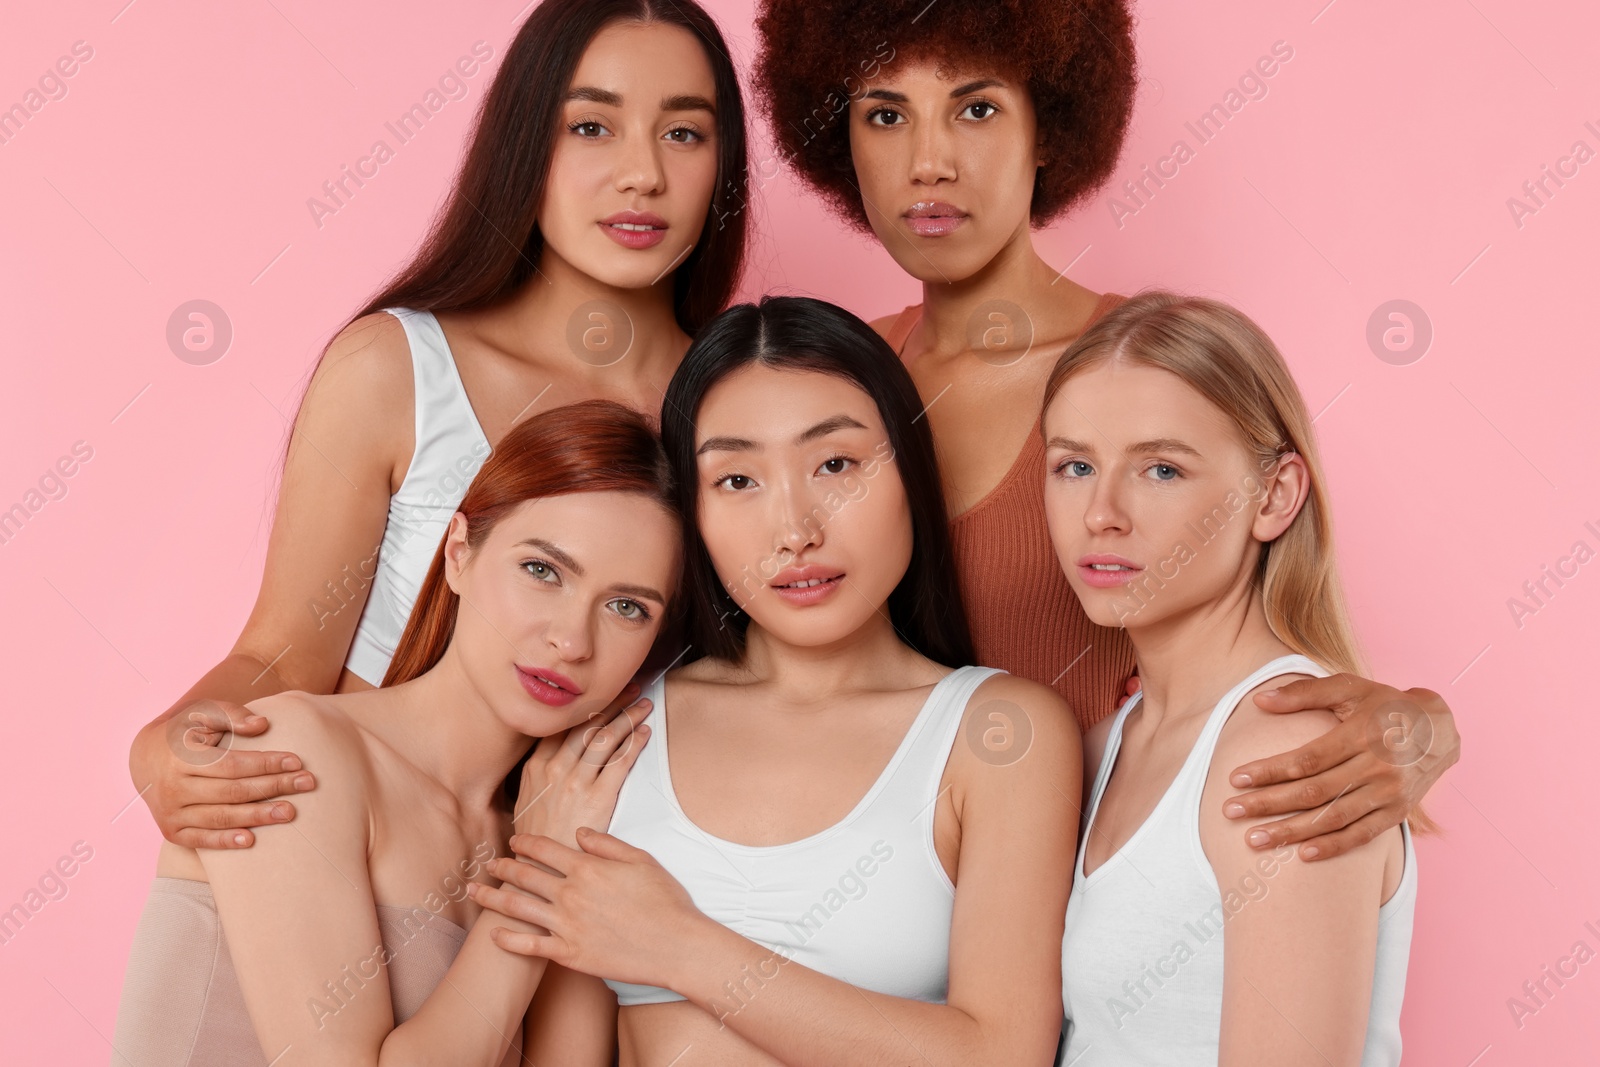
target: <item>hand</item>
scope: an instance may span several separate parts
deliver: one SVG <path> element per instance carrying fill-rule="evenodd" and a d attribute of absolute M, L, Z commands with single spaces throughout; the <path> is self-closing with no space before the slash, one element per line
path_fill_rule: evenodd
<path fill-rule="evenodd" d="M 686 890 L 648 853 L 607 834 L 583 828 L 577 836 L 581 852 L 543 836 L 513 835 L 511 848 L 526 860 L 498 857 L 489 863 L 489 872 L 516 889 L 496 888 L 469 882 L 468 891 L 481 906 L 549 931 L 548 935 L 494 928 L 491 939 L 507 951 L 546 958 L 572 970 L 616 980 L 671 988 L 672 976 L 709 927 L 723 929 L 696 908 Z"/>
<path fill-rule="evenodd" d="M 649 738 L 649 727 L 640 724 L 653 708 L 650 701 L 642 698 L 628 705 L 641 692 L 638 684 L 630 683 L 606 710 L 561 733 L 542 738 L 523 767 L 512 830 L 519 834 L 543 834 L 571 847 L 576 845 L 575 831 L 582 825 L 601 831 L 608 827 L 622 783 Z"/>
<path fill-rule="evenodd" d="M 1419 687 L 1404 691 L 1348 674 L 1300 680 L 1255 696 L 1261 709 L 1277 713 L 1326 707 L 1342 720 L 1324 735 L 1290 752 L 1242 765 L 1230 774 L 1231 785 L 1257 789 L 1226 800 L 1223 813 L 1230 818 L 1253 818 L 1297 811 L 1301 814 L 1258 827 L 1250 833 L 1250 845 L 1262 849 L 1305 841 L 1298 853 L 1305 860 L 1333 858 L 1372 839 L 1406 819 L 1442 773 L 1459 759 L 1460 742 L 1451 711 L 1437 693 Z"/>
<path fill-rule="evenodd" d="M 269 728 L 268 720 L 235 703 L 200 699 L 166 719 L 149 723 L 138 733 L 130 753 L 130 774 L 165 839 L 183 847 L 215 849 L 250 847 L 255 837 L 245 828 L 293 820 L 296 810 L 288 801 L 270 802 L 276 797 L 315 788 L 315 781 L 292 752 L 231 750 L 232 736 L 259 736 Z"/>

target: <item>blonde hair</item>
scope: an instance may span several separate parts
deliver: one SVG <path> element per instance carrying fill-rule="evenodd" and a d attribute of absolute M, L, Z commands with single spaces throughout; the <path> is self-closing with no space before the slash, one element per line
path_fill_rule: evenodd
<path fill-rule="evenodd" d="M 1310 485 L 1306 501 L 1285 532 L 1262 548 L 1254 580 L 1272 633 L 1285 645 L 1334 671 L 1366 675 L 1365 661 L 1354 633 L 1335 562 L 1330 503 L 1309 417 L 1302 397 L 1279 350 L 1257 324 L 1237 309 L 1215 300 L 1152 289 L 1135 295 L 1096 321 L 1059 358 L 1048 379 L 1042 410 L 1047 410 L 1066 380 L 1096 364 L 1111 362 L 1148 366 L 1170 372 L 1201 394 L 1234 422 L 1262 472 L 1274 474 L 1282 455 L 1298 452 L 1307 466 Z M 1415 832 L 1431 832 L 1435 826 L 1418 805 L 1410 815 Z"/>

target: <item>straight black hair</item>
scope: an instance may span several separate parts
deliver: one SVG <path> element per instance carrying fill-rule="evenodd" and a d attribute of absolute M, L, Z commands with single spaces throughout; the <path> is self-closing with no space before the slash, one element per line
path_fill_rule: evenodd
<path fill-rule="evenodd" d="M 893 463 L 906 492 L 912 519 L 913 550 L 907 570 L 888 599 L 888 615 L 901 640 L 930 659 L 952 667 L 970 664 L 976 660 L 957 582 L 935 449 L 916 387 L 896 353 L 867 323 L 840 307 L 810 297 L 770 296 L 729 308 L 706 325 L 689 348 L 665 394 L 661 423 L 662 439 L 674 475 L 681 513 L 686 517 L 683 596 L 691 658 L 709 655 L 738 663 L 743 657 L 748 619 L 720 581 L 698 528 L 699 474 L 696 453 L 696 424 L 701 404 L 711 389 L 732 373 L 750 365 L 819 372 L 848 380 L 873 399 L 888 433 Z"/>
<path fill-rule="evenodd" d="M 746 244 L 747 147 L 745 114 L 737 76 L 724 40 L 711 16 L 692 0 L 543 0 L 530 14 L 514 38 L 475 119 L 462 166 L 443 209 L 415 258 L 351 320 L 395 306 L 446 312 L 487 307 L 509 300 L 536 271 L 544 242 L 535 221 L 546 188 L 564 98 L 581 58 L 596 35 L 613 22 L 634 21 L 682 26 L 697 37 L 714 76 L 718 168 L 708 216 L 697 244 L 673 275 L 674 307 L 677 324 L 691 336 L 732 299 L 742 270 Z"/>

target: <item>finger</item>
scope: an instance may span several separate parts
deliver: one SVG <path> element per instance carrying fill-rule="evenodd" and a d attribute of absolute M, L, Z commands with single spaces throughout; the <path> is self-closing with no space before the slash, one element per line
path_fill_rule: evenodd
<path fill-rule="evenodd" d="M 1223 805 L 1223 815 L 1230 819 L 1266 818 L 1310 811 L 1365 787 L 1366 782 L 1346 769 L 1336 768 L 1331 771 L 1286 783 L 1258 789 L 1226 799 Z"/>
<path fill-rule="evenodd" d="M 308 791 L 314 786 L 314 779 L 305 771 L 236 779 L 195 776 L 180 780 L 173 792 L 175 803 L 182 808 L 216 805 L 249 806 L 296 793 Z M 257 825 L 260 823 L 244 823 L 240 825 Z"/>
<path fill-rule="evenodd" d="M 169 837 L 174 843 L 184 848 L 221 850 L 247 848 L 254 844 L 254 836 L 249 830 L 209 830 L 196 827 L 184 827 Z"/>
<path fill-rule="evenodd" d="M 630 862 L 654 862 L 653 857 L 646 851 L 635 847 L 610 834 L 587 827 L 580 827 L 576 832 L 576 838 L 581 849 L 591 855 L 614 860 Z"/>
<path fill-rule="evenodd" d="M 630 743 L 632 735 L 652 710 L 652 703 L 647 699 L 641 699 L 630 706 L 604 727 L 594 733 L 583 754 L 583 761 L 598 769 L 615 759 L 620 752 L 635 746 Z"/>
<path fill-rule="evenodd" d="M 292 821 L 297 813 L 294 805 L 286 801 L 278 800 L 247 804 L 234 803 L 189 805 L 178 810 L 173 817 L 175 821 L 185 826 L 208 831 L 221 831 L 238 830 Z"/>
<path fill-rule="evenodd" d="M 562 953 L 562 949 L 558 939 L 552 936 L 510 930 L 504 927 L 496 927 L 491 930 L 491 940 L 501 948 L 521 955 L 546 958 L 561 965 L 566 965 L 568 957 Z"/>
<path fill-rule="evenodd" d="M 1320 835 L 1339 831 L 1380 808 L 1379 795 L 1370 790 L 1357 788 L 1339 794 L 1331 801 L 1293 814 L 1288 817 L 1250 827 L 1246 833 L 1246 840 L 1253 848 L 1266 849 L 1299 843 Z"/>
<path fill-rule="evenodd" d="M 1293 750 L 1243 764 L 1230 772 L 1229 783 L 1236 788 L 1260 787 L 1280 783 L 1292 783 L 1321 773 L 1367 751 L 1365 730 L 1359 725 L 1340 723 L 1321 735 Z M 1327 798 L 1312 801 L 1318 803 Z"/>
<path fill-rule="evenodd" d="M 1320 678 L 1300 679 L 1275 688 L 1265 690 L 1255 695 L 1255 703 L 1264 710 L 1272 712 L 1291 712 L 1317 708 L 1331 710 L 1336 714 L 1353 706 L 1360 697 L 1377 684 L 1346 672 Z"/>
<path fill-rule="evenodd" d="M 244 780 L 275 776 L 290 786 L 264 795 L 307 791 L 315 787 L 315 776 L 304 770 L 301 759 L 292 752 L 262 751 L 232 749 L 210 764 L 186 766 L 187 776 L 199 779 L 225 779 Z"/>
<path fill-rule="evenodd" d="M 511 919 L 530 923 L 548 930 L 551 908 L 549 903 L 523 893 L 488 886 L 475 882 L 469 884 L 468 892 L 472 899 L 483 907 Z"/>
<path fill-rule="evenodd" d="M 1314 837 L 1300 845 L 1298 855 L 1302 860 L 1317 861 L 1334 858 L 1368 843 L 1387 830 L 1399 825 L 1386 809 L 1374 809 L 1371 813 L 1336 832 Z"/>
<path fill-rule="evenodd" d="M 511 849 L 522 857 L 542 863 L 563 875 L 568 874 L 577 863 L 581 861 L 583 854 L 562 844 L 547 836 L 521 833 L 513 834 L 509 841 Z"/>
<path fill-rule="evenodd" d="M 187 724 L 220 734 L 231 732 L 246 736 L 257 735 L 265 731 L 269 724 L 268 720 L 237 703 L 211 699 L 204 699 L 192 703 L 184 708 L 177 717 Z"/>
<path fill-rule="evenodd" d="M 1137 694 L 1142 689 L 1142 683 L 1137 673 L 1129 678 L 1125 686 L 1125 695 L 1130 696 Z"/>
<path fill-rule="evenodd" d="M 618 790 L 639 757 L 650 736 L 650 726 L 641 724 L 612 757 L 602 770 L 598 777 L 603 780 L 614 790 Z"/>
<path fill-rule="evenodd" d="M 513 886 L 528 893 L 532 893 L 547 901 L 553 899 L 561 876 L 546 871 L 527 861 L 502 857 L 498 857 L 486 864 L 486 869 L 502 882 Z"/>

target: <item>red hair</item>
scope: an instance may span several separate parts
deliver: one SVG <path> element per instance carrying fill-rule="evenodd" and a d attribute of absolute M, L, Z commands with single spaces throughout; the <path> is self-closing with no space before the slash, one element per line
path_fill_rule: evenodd
<path fill-rule="evenodd" d="M 644 415 L 611 400 L 588 400 L 540 413 L 511 428 L 485 462 L 456 508 L 466 517 L 468 546 L 479 549 L 497 522 L 512 509 L 528 500 L 582 492 L 628 492 L 642 494 L 677 516 L 670 467 L 655 429 Z M 381 685 L 388 686 L 415 679 L 439 662 L 452 637 L 460 599 L 444 579 L 444 541 L 440 543 Z"/>

